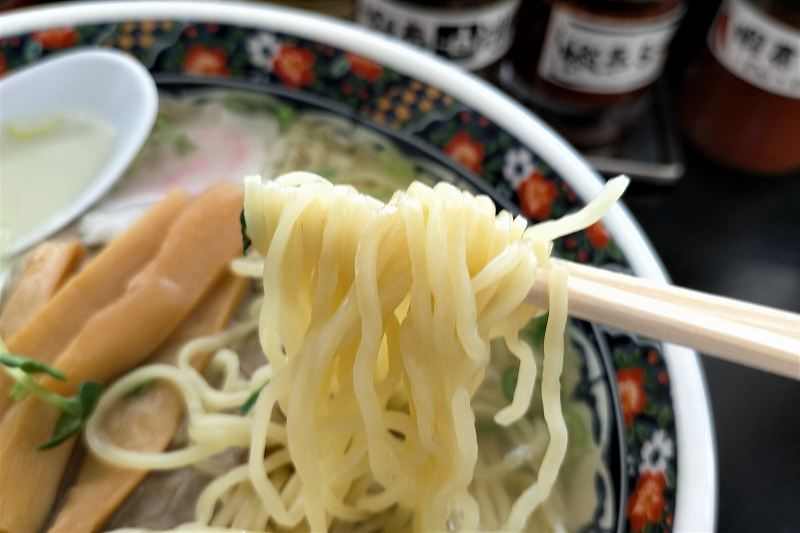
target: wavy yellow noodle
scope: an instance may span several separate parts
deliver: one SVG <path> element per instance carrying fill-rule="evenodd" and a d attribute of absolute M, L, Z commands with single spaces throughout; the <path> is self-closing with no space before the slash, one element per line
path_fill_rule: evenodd
<path fill-rule="evenodd" d="M 468 530 L 491 527 L 520 531 L 550 494 L 567 450 L 567 434 L 559 398 L 567 313 L 565 269 L 550 268 L 549 319 L 546 332 L 541 387 L 544 423 L 523 418 L 530 405 L 538 372 L 533 352 L 517 333 L 532 318 L 544 312 L 523 302 L 557 237 L 593 224 L 620 196 L 627 180 L 614 180 L 588 208 L 564 218 L 529 228 L 525 219 L 496 211 L 489 198 L 472 195 L 443 182 L 433 187 L 416 182 L 385 204 L 309 173 L 293 172 L 272 181 L 246 179 L 245 214 L 249 234 L 260 257 L 236 261 L 233 270 L 247 276 L 262 275 L 265 297 L 252 322 L 215 337 L 196 340 L 185 347 L 179 368 L 160 366 L 139 369 L 110 388 L 86 429 L 88 446 L 104 460 L 127 467 L 171 468 L 196 462 L 231 447 L 248 448 L 247 462 L 214 479 L 200 496 L 191 529 L 209 531 L 219 528 L 376 531 L 412 528 L 419 531 Z M 186 447 L 157 455 L 126 451 L 103 437 L 98 422 L 121 394 L 148 378 L 173 382 L 186 402 L 190 441 Z M 512 403 L 491 394 L 474 397 L 488 372 L 491 339 L 501 339 L 521 364 Z M 480 460 L 475 413 L 488 411 L 522 447 L 519 462 L 487 447 Z M 262 367 L 247 379 L 240 377 L 236 359 L 226 345 L 256 326 L 264 356 Z M 217 348 L 211 362 L 225 374 L 222 389 L 214 389 L 188 363 L 194 352 Z M 229 408 L 260 389 L 257 399 L 248 414 L 232 413 Z M 515 489 L 511 493 L 501 482 L 513 471 Z M 519 467 L 538 459 L 537 475 Z M 550 511 L 541 515 L 555 527 Z"/>

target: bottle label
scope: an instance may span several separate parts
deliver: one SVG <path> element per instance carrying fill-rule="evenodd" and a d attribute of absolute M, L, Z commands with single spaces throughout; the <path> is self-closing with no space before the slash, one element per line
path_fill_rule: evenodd
<path fill-rule="evenodd" d="M 796 99 L 800 99 L 800 31 L 778 21 L 742 0 L 728 0 L 722 6 L 708 35 L 708 44 L 711 51 L 718 61 L 737 77 L 757 87 L 774 94 Z"/>
<path fill-rule="evenodd" d="M 617 94 L 629 92 L 648 85 L 661 75 L 669 44 L 683 13 L 682 5 L 655 20 L 625 19 L 596 16 L 557 4 L 552 8 L 538 67 L 539 76 L 552 83 L 578 91 L 597 94 Z"/>
<path fill-rule="evenodd" d="M 512 43 L 514 30 L 513 21 L 521 0 L 505 0 L 484 6 L 454 10 L 414 6 L 395 0 L 359 0 L 357 6 L 357 21 L 361 24 L 395 36 L 432 51 L 470 70 L 478 70 L 493 63 L 505 55 Z"/>

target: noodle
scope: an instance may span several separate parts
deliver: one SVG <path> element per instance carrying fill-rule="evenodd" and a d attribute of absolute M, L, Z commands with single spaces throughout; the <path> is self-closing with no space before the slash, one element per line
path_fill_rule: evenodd
<path fill-rule="evenodd" d="M 528 228 L 525 219 L 496 211 L 492 202 L 441 182 L 433 188 L 416 181 L 385 204 L 309 173 L 293 172 L 269 182 L 246 178 L 245 217 L 254 247 L 263 261 L 251 256 L 237 260 L 231 268 L 242 276 L 262 275 L 265 297 L 250 319 L 220 335 L 193 340 L 181 351 L 178 368 L 156 365 L 140 368 L 112 385 L 99 403 L 86 429 L 87 446 L 104 460 L 128 468 L 166 469 L 196 463 L 230 448 L 246 448 L 247 461 L 214 479 L 199 496 L 192 528 L 337 530 L 373 531 L 412 527 L 417 531 L 494 529 L 521 530 L 550 495 L 567 451 L 567 434 L 560 394 L 567 312 L 565 267 L 550 266 L 548 318 L 540 383 L 544 423 L 527 420 L 538 372 L 534 351 L 518 334 L 525 324 L 543 312 L 524 302 L 552 247 L 550 240 L 595 223 L 621 195 L 627 180 L 612 180 L 596 200 L 576 214 Z M 100 422 L 116 400 L 150 378 L 171 381 L 185 400 L 190 443 L 182 449 L 153 454 L 130 452 L 103 436 Z M 477 393 L 484 379 L 497 381 L 496 372 L 489 365 L 491 339 L 501 339 L 520 366 L 511 404 L 492 391 Z M 483 445 L 476 431 L 476 413 L 493 413 L 496 425 L 508 426 L 507 435 L 520 446 L 508 457 L 494 444 Z M 265 360 L 249 378 L 243 378 L 232 343 L 257 329 Z M 223 375 L 216 388 L 191 366 L 193 356 L 215 350 L 209 366 Z M 546 510 L 540 517 L 554 527 L 563 527 L 557 516 Z M 248 413 L 231 412 L 256 394 L 257 399 Z M 535 476 L 519 466 L 542 458 Z"/>
<path fill-rule="evenodd" d="M 552 323 L 548 322 L 548 326 L 545 336 L 545 362 L 542 379 L 542 396 L 545 420 L 550 434 L 550 439 L 538 475 L 538 482 L 527 489 L 514 503 L 504 530 L 522 530 L 532 509 L 536 509 L 549 495 L 566 452 L 567 440 L 566 426 L 562 415 L 559 390 L 560 386 L 559 380 L 563 364 L 564 338 L 567 314 L 566 295 L 567 270 L 565 266 L 560 265 L 552 269 L 550 281 L 550 301 L 549 310 Z"/>

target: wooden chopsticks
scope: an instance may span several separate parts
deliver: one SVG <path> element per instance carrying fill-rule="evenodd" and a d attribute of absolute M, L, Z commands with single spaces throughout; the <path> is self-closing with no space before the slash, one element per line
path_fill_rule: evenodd
<path fill-rule="evenodd" d="M 569 269 L 568 294 L 570 315 L 655 339 L 687 346 L 706 354 L 747 366 L 800 380 L 800 315 L 740 301 L 707 294 L 588 266 L 555 259 L 550 260 Z M 526 301 L 541 307 L 547 307 L 549 268 L 543 268 Z"/>

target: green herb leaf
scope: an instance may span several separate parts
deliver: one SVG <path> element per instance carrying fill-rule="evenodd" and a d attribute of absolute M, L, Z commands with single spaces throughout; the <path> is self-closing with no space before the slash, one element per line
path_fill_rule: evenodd
<path fill-rule="evenodd" d="M 524 331 L 527 335 L 532 347 L 538 350 L 543 350 L 545 337 L 549 314 L 545 313 L 531 320 L 531 321 L 526 327 Z"/>
<path fill-rule="evenodd" d="M 280 104 L 277 108 L 276 113 L 277 120 L 281 129 L 285 129 L 291 124 L 294 119 L 294 111 L 292 107 L 284 104 Z"/>
<path fill-rule="evenodd" d="M 44 450 L 51 449 L 62 443 L 80 430 L 83 420 L 79 417 L 72 416 L 63 411 L 61 415 L 57 421 L 50 439 L 38 446 L 38 450 Z"/>
<path fill-rule="evenodd" d="M 50 439 L 39 446 L 40 450 L 50 449 L 60 444 L 79 431 L 91 414 L 103 390 L 103 385 L 97 382 L 89 381 L 81 384 L 77 395 L 67 399 L 70 409 L 63 410 L 55 425 L 53 433 Z"/>
<path fill-rule="evenodd" d="M 265 385 L 263 385 L 252 393 L 241 407 L 241 413 L 246 414 L 252 409 L 259 397 L 259 396 Z"/>
<path fill-rule="evenodd" d="M 89 381 L 82 383 L 79 389 L 78 397 L 84 418 L 88 418 L 93 411 L 95 406 L 103 391 L 104 386 L 100 383 L 92 381 Z"/>
<path fill-rule="evenodd" d="M 514 366 L 512 367 L 508 367 L 503 374 L 501 380 L 502 389 L 508 401 L 512 402 L 518 378 L 519 367 Z"/>
<path fill-rule="evenodd" d="M 240 214 L 240 227 L 242 239 L 243 249 L 243 254 L 246 254 L 252 242 L 247 233 L 247 226 L 244 212 L 243 208 Z"/>
<path fill-rule="evenodd" d="M 185 133 L 181 133 L 177 135 L 174 141 L 174 148 L 176 152 L 179 156 L 184 156 L 190 153 L 196 149 L 196 145 L 191 141 Z"/>
<path fill-rule="evenodd" d="M 19 383 L 15 383 L 12 389 L 9 394 L 10 398 L 14 401 L 19 401 L 23 399 L 27 395 L 29 391 L 26 387 Z"/>
<path fill-rule="evenodd" d="M 44 373 L 62 381 L 66 379 L 64 373 L 55 368 L 51 367 L 33 359 L 5 352 L 0 354 L 0 363 L 9 368 L 17 368 L 29 374 Z"/>

